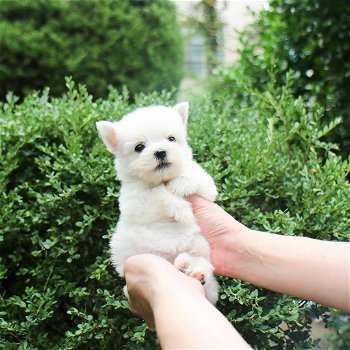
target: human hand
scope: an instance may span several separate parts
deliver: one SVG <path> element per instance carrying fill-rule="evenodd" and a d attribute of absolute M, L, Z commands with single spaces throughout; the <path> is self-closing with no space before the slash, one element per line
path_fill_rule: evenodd
<path fill-rule="evenodd" d="M 169 262 L 158 256 L 147 254 L 132 256 L 126 261 L 124 269 L 129 295 L 129 303 L 132 311 L 145 319 L 148 325 L 156 328 L 158 338 L 162 349 L 190 349 L 215 348 L 250 349 L 248 345 L 228 321 L 205 297 L 203 288 L 199 281 L 184 274 L 178 270 Z M 202 330 L 211 330 L 206 333 Z"/>
<path fill-rule="evenodd" d="M 171 299 L 174 293 L 180 293 L 198 295 L 204 296 L 204 290 L 199 281 L 187 276 L 178 270 L 169 262 L 158 256 L 150 254 L 142 254 L 131 257 L 127 260 L 124 267 L 124 271 L 129 297 L 129 303 L 131 311 L 145 320 L 149 327 L 155 328 L 155 320 L 154 313 L 158 303 L 162 299 Z"/>
<path fill-rule="evenodd" d="M 217 274 L 235 277 L 236 273 L 235 268 L 239 266 L 240 261 L 239 260 L 240 248 L 245 237 L 251 230 L 237 221 L 216 204 L 205 199 L 197 195 L 187 197 L 187 199 L 192 205 L 192 209 L 198 225 L 200 226 L 201 232 L 208 241 L 211 248 L 211 259 Z"/>

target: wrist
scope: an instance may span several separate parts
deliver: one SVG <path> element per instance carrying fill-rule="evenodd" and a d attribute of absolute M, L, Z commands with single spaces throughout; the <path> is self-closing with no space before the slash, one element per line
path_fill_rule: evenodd
<path fill-rule="evenodd" d="M 247 275 L 249 277 L 250 272 L 254 267 L 255 262 L 259 259 L 258 245 L 256 245 L 256 241 L 260 239 L 260 232 L 252 230 L 242 225 L 238 229 L 236 224 L 233 224 L 230 233 L 227 237 L 227 241 L 225 244 L 226 248 L 227 264 L 225 264 L 226 270 L 221 274 L 231 277 L 245 280 Z"/>
<path fill-rule="evenodd" d="M 268 272 L 273 270 L 284 262 L 285 258 L 285 254 L 281 253 L 281 247 L 279 243 L 282 240 L 280 236 L 272 233 L 253 230 L 250 229 L 240 236 L 240 240 L 236 244 L 234 248 L 235 260 L 234 275 L 231 276 L 260 286 L 264 286 L 264 279 Z M 264 278 L 261 278 L 264 273 Z"/>

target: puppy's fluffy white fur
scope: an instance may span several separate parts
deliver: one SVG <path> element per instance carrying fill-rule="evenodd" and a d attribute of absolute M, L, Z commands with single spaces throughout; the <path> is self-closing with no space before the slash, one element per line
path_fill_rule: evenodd
<path fill-rule="evenodd" d="M 173 107 L 155 106 L 138 109 L 126 115 L 119 122 L 97 121 L 98 132 L 108 150 L 115 155 L 115 166 L 121 185 L 119 201 L 120 215 L 115 232 L 110 242 L 113 263 L 119 275 L 123 277 L 123 267 L 126 259 L 136 254 L 147 253 L 157 254 L 171 262 L 178 269 L 190 276 L 199 279 L 204 285 L 207 299 L 215 305 L 218 294 L 218 285 L 213 274 L 213 267 L 210 262 L 210 250 L 208 242 L 201 234 L 192 212 L 191 205 L 184 197 L 195 193 L 211 201 L 215 200 L 217 193 L 213 180 L 192 158 L 192 152 L 186 141 L 186 128 L 188 116 L 188 102 L 182 102 Z"/>

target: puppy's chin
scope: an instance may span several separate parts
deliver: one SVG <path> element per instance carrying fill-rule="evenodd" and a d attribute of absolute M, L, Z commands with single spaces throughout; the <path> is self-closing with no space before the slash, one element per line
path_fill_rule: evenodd
<path fill-rule="evenodd" d="M 182 168 L 180 164 L 173 163 L 167 162 L 160 162 L 156 167 L 149 175 L 144 177 L 143 180 L 153 185 L 159 185 L 163 183 L 166 183 L 180 175 L 181 171 Z"/>
<path fill-rule="evenodd" d="M 171 165 L 172 165 L 171 163 L 166 161 L 163 161 L 159 163 L 154 170 L 155 171 L 161 172 L 165 172 L 170 169 Z"/>

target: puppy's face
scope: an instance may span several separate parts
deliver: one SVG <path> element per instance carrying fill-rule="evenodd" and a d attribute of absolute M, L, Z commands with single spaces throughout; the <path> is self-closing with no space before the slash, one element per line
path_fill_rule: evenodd
<path fill-rule="evenodd" d="M 130 181 L 141 180 L 151 185 L 157 185 L 168 181 L 176 177 L 180 174 L 185 163 L 192 158 L 191 151 L 186 140 L 186 127 L 188 115 L 188 103 L 181 103 L 172 108 L 161 106 L 154 106 L 138 109 L 122 118 L 120 122 L 109 122 L 103 121 L 97 122 L 97 129 L 108 150 L 112 152 L 116 158 L 116 167 L 119 178 L 123 181 Z"/>

